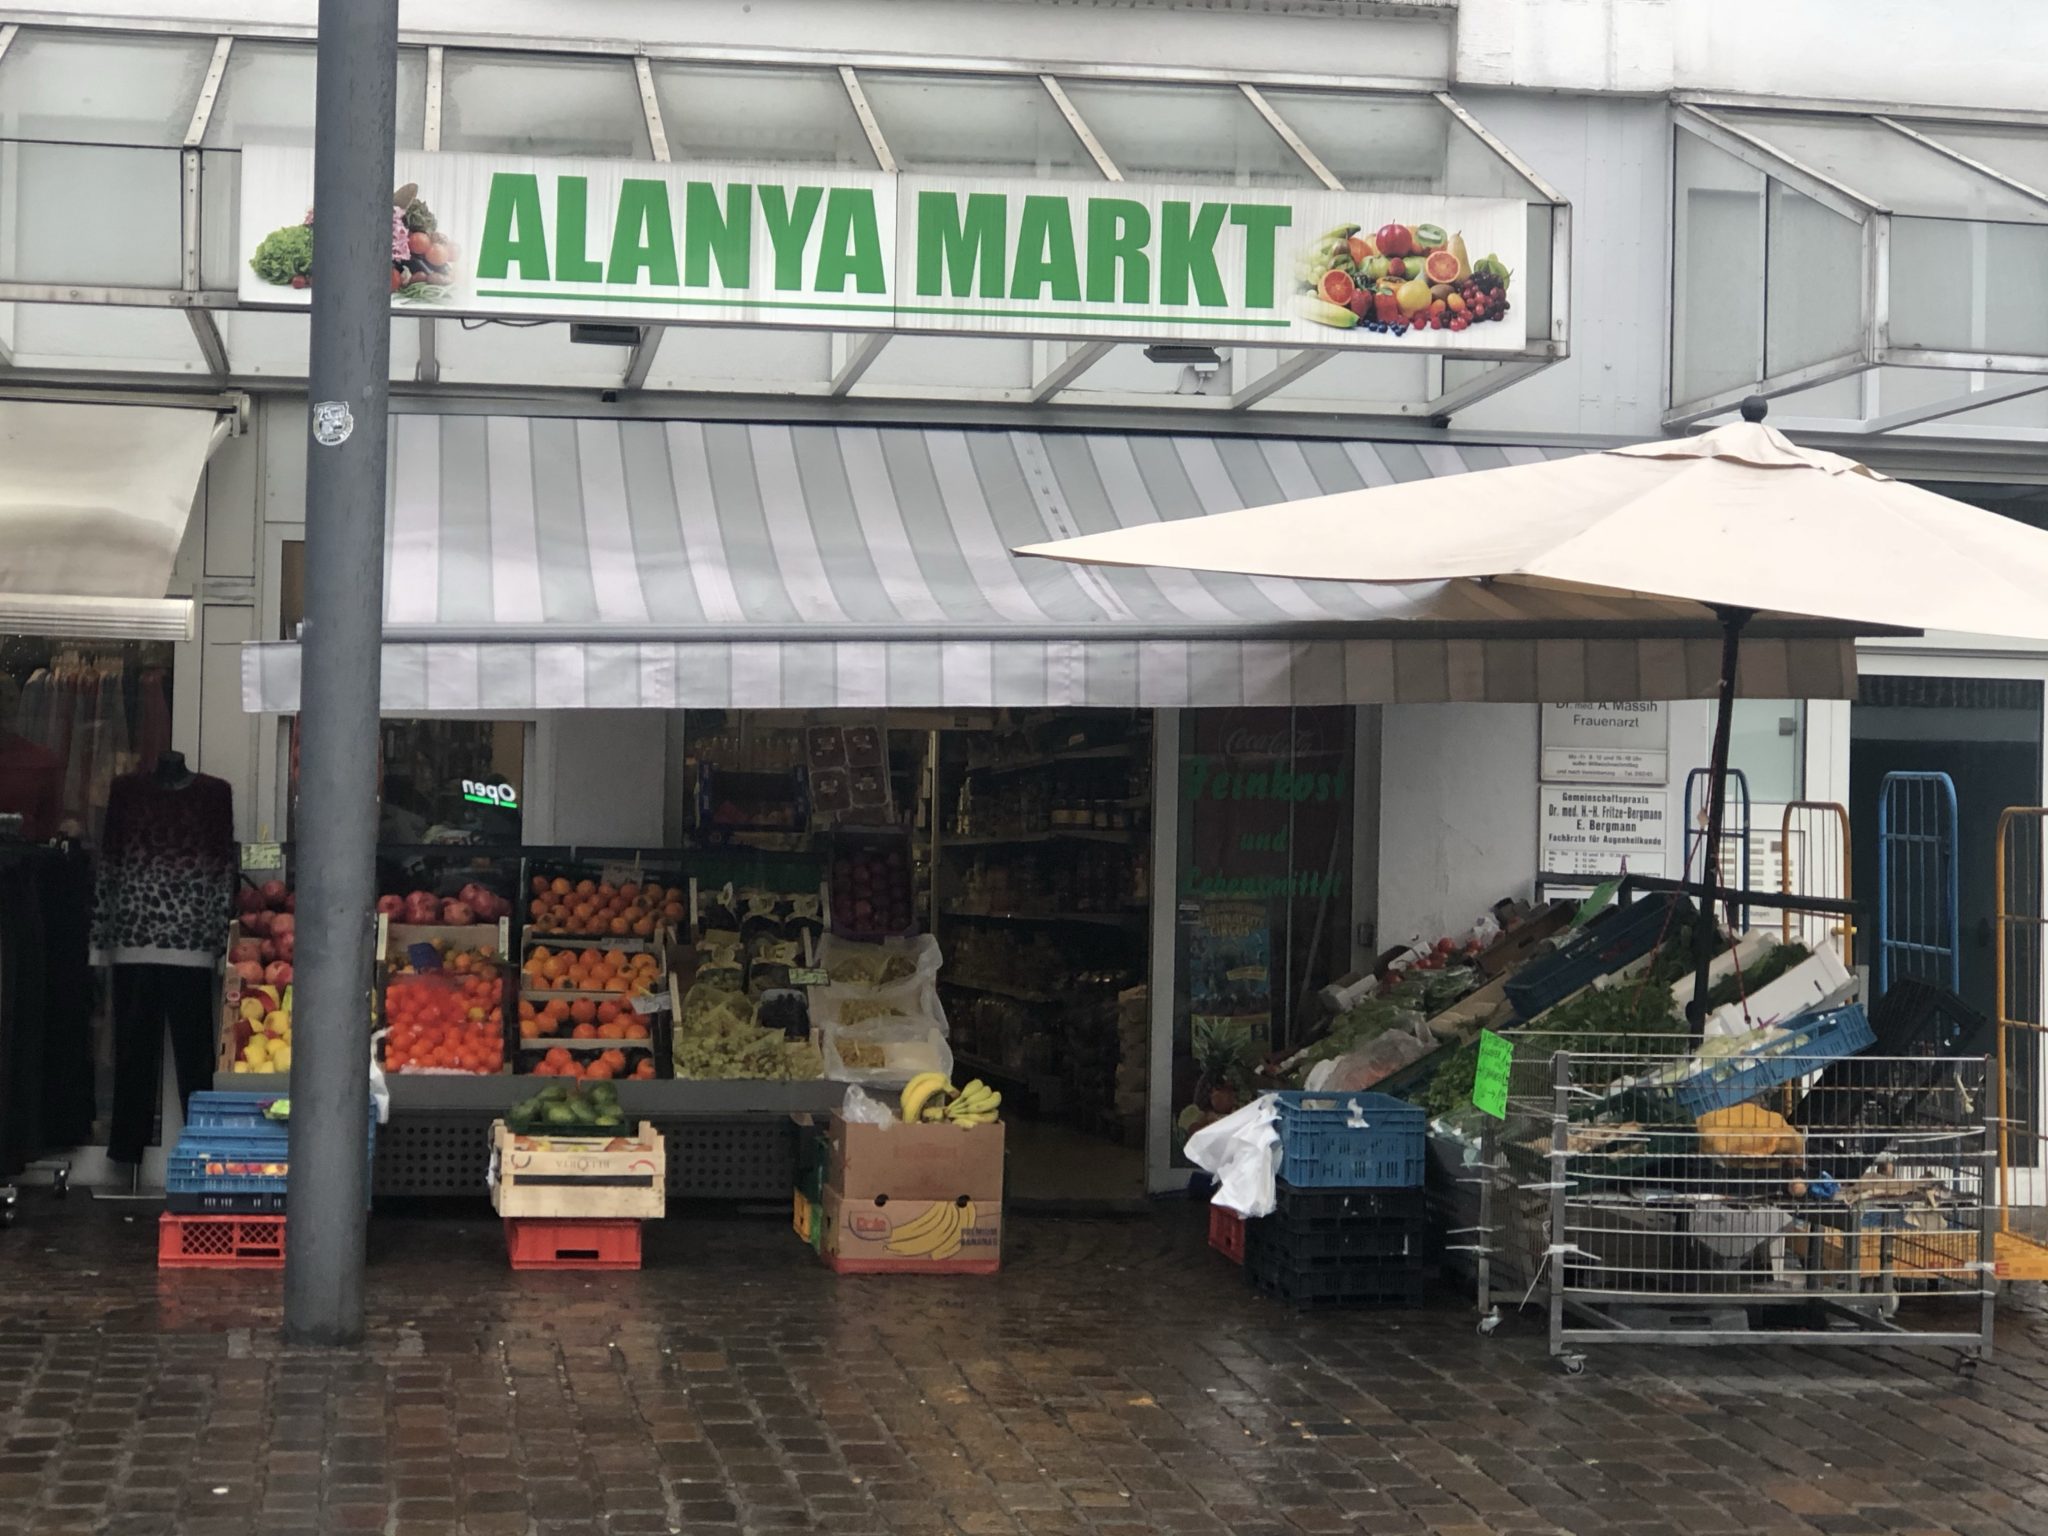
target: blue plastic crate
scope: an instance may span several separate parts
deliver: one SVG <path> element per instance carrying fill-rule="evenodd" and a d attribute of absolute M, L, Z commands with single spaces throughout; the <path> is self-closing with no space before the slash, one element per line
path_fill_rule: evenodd
<path fill-rule="evenodd" d="M 1690 917 L 1693 904 L 1679 893 L 1646 896 L 1626 906 L 1611 907 L 1561 943 L 1552 954 L 1529 962 L 1506 982 L 1504 990 L 1519 1019 L 1528 1021 L 1598 979 L 1648 954 L 1671 928 Z"/>
<path fill-rule="evenodd" d="M 1282 1157 L 1279 1174 L 1288 1184 L 1302 1188 L 1404 1188 L 1420 1186 L 1424 1182 L 1426 1111 L 1385 1094 L 1290 1091 L 1275 1093 Z"/>
<path fill-rule="evenodd" d="M 276 1135 L 281 1138 L 288 1133 L 289 1120 L 272 1120 L 264 1112 L 268 1106 L 288 1096 L 283 1094 L 207 1090 L 193 1093 L 184 1114 L 187 1129 L 220 1130 Z"/>
<path fill-rule="evenodd" d="M 168 1157 L 165 1184 L 166 1192 L 228 1194 L 282 1191 L 285 1187 L 285 1174 L 208 1172 L 212 1165 L 242 1163 L 288 1167 L 290 1154 L 283 1138 L 232 1131 L 203 1131 L 182 1136 Z"/>
<path fill-rule="evenodd" d="M 1778 1027 L 1757 1032 L 1762 1037 L 1738 1053 L 1711 1059 L 1701 1069 L 1662 1085 L 1680 1113 L 1689 1118 L 1742 1104 L 1775 1087 L 1805 1076 L 1834 1060 L 1860 1052 L 1873 1044 L 1876 1037 L 1862 1006 L 1852 1005 L 1797 1014 Z"/>

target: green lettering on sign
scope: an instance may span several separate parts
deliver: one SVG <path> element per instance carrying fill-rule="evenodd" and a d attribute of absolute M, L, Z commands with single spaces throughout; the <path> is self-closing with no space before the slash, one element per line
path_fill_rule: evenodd
<path fill-rule="evenodd" d="M 1097 303 L 1147 304 L 1151 295 L 1151 262 L 1145 248 L 1152 230 L 1150 211 L 1141 203 L 1126 199 L 1090 198 L 1088 208 L 1087 229 L 1088 302 Z"/>
<path fill-rule="evenodd" d="M 1513 1061 L 1513 1041 L 1485 1029 L 1480 1034 L 1472 1100 L 1473 1104 L 1483 1112 L 1497 1119 L 1505 1119 L 1510 1073 Z"/>
<path fill-rule="evenodd" d="M 1228 302 L 1214 249 L 1230 206 L 1218 203 L 1203 203 L 1198 214 L 1192 204 L 1180 201 L 1163 202 L 1159 266 L 1159 299 L 1166 305 L 1187 305 L 1191 283 L 1197 304 L 1207 307 L 1222 307 Z"/>
<path fill-rule="evenodd" d="M 602 282 L 604 275 L 602 264 L 589 258 L 587 252 L 588 185 L 586 177 L 560 176 L 557 180 L 557 279 L 566 282 Z"/>
<path fill-rule="evenodd" d="M 1292 209 L 1283 206 L 1238 204 L 1231 207 L 1230 222 L 1246 231 L 1244 304 L 1248 308 L 1270 308 L 1274 302 L 1275 247 L 1278 230 L 1292 224 Z"/>
<path fill-rule="evenodd" d="M 684 283 L 691 287 L 711 286 L 710 268 L 715 260 L 722 286 L 746 288 L 751 282 L 752 186 L 744 183 L 728 184 L 722 211 L 713 184 L 692 180 L 686 188 L 683 269 Z"/>
<path fill-rule="evenodd" d="M 960 198 L 951 192 L 928 190 L 919 192 L 917 222 L 918 231 L 917 292 L 923 296 L 938 296 L 943 292 L 961 298 L 976 290 L 983 298 L 1002 298 L 1005 294 L 1007 199 L 1003 194 L 975 193 L 966 196 L 964 216 Z"/>
<path fill-rule="evenodd" d="M 1013 299 L 1034 300 L 1045 297 L 1049 287 L 1052 299 L 1078 303 L 1081 293 L 1070 208 L 1065 196 L 1029 195 L 1023 200 L 1010 294 Z"/>
<path fill-rule="evenodd" d="M 882 262 L 878 219 L 872 189 L 855 187 L 835 187 L 826 195 L 824 223 L 814 288 L 821 292 L 845 292 L 849 280 L 860 293 L 885 293 L 886 281 Z"/>
<path fill-rule="evenodd" d="M 672 287 L 678 284 L 676 250 L 667 183 L 650 179 L 627 179 L 622 183 L 617 217 L 606 277 L 611 284 L 637 285 L 643 271 L 654 285 Z"/>
<path fill-rule="evenodd" d="M 784 187 L 770 183 L 759 187 L 759 201 L 763 220 L 774 256 L 774 286 L 780 290 L 793 290 L 802 288 L 802 256 L 823 198 L 823 190 L 815 186 L 798 187 L 792 200 Z"/>
<path fill-rule="evenodd" d="M 478 254 L 477 275 L 480 279 L 504 279 L 517 264 L 520 281 L 548 281 L 550 269 L 537 175 L 498 172 L 492 178 Z"/>

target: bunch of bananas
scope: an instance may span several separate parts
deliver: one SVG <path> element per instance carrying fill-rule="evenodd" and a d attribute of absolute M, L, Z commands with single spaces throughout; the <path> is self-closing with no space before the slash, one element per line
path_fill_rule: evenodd
<path fill-rule="evenodd" d="M 957 1091 L 943 1073 L 930 1072 L 917 1075 L 905 1087 L 900 1097 L 901 1119 L 906 1123 L 944 1121 L 963 1126 L 987 1124 L 997 1120 L 1002 1095 L 977 1078 Z"/>
<path fill-rule="evenodd" d="M 890 1235 L 887 1245 L 891 1253 L 901 1256 L 942 1260 L 952 1257 L 961 1247 L 963 1234 L 976 1223 L 976 1206 L 970 1198 L 957 1201 L 935 1202 L 918 1216 Z"/>

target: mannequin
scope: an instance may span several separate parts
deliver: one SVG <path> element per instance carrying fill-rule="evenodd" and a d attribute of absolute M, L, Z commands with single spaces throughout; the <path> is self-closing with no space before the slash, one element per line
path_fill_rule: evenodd
<path fill-rule="evenodd" d="M 193 772 L 180 752 L 168 751 L 151 770 L 121 776 L 111 786 L 98 880 L 93 943 L 96 958 L 114 968 L 114 1099 L 109 1155 L 113 1160 L 138 1163 L 154 1132 L 165 1030 L 169 1030 L 181 1104 L 212 1081 L 218 1016 L 217 969 L 233 910 L 237 863 L 231 788 L 224 780 Z"/>

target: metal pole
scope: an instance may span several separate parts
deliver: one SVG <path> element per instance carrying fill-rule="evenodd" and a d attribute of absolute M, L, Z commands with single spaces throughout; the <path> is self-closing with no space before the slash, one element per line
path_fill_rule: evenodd
<path fill-rule="evenodd" d="M 1713 890 L 1723 882 L 1718 871 L 1725 805 L 1732 722 L 1741 631 L 1752 615 L 1745 609 L 1719 609 L 1723 638 L 1717 719 L 1710 764 L 1708 822 L 1703 848 L 1699 909 L 1695 931 L 1695 995 L 1688 1013 L 1693 1034 L 1697 1039 L 1704 1025 L 1709 984 L 1709 971 L 1714 952 Z"/>
<path fill-rule="evenodd" d="M 362 1339 L 367 1178 L 368 1056 L 377 769 L 397 22 L 398 0 L 321 0 L 319 8 L 314 187 L 316 254 L 312 308 L 299 806 L 298 937 L 284 1325 L 288 1342 L 346 1346 Z"/>

